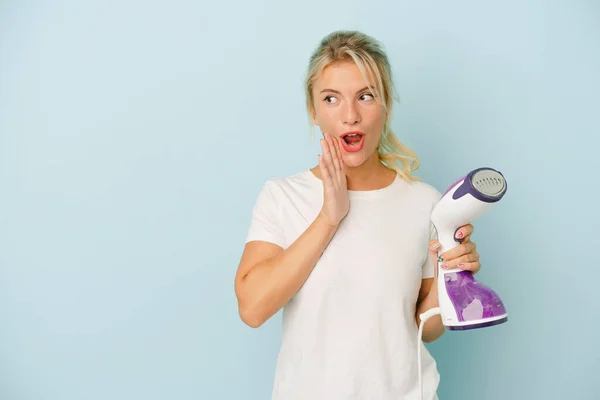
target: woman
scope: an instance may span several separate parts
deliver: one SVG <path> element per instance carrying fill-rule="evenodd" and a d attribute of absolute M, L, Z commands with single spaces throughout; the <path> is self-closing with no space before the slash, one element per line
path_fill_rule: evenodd
<path fill-rule="evenodd" d="M 388 59 L 379 43 L 363 33 L 342 31 L 326 36 L 311 57 L 306 83 L 306 105 L 311 121 L 324 132 L 317 166 L 287 177 L 270 179 L 264 185 L 255 204 L 245 247 L 235 279 L 235 288 L 241 318 L 249 326 L 257 328 L 283 307 L 283 334 L 272 399 L 334 400 L 343 399 L 417 399 L 419 392 L 417 370 L 417 333 L 420 313 L 438 305 L 436 289 L 437 240 L 429 215 L 442 194 L 410 174 L 419 166 L 414 153 L 399 142 L 390 130 L 393 84 Z M 474 228 L 467 224 L 456 233 L 462 244 L 440 256 L 449 268 L 457 267 L 477 272 L 480 266 L 475 244 L 468 239 Z M 428 399 L 435 399 L 439 376 L 434 358 L 422 347 L 424 395 Z M 426 322 L 422 340 L 432 342 L 445 332 L 440 317 L 436 316 Z"/>

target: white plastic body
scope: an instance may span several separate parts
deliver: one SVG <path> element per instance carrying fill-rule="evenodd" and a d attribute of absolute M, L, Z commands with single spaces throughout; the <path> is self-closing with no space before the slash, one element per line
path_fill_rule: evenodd
<path fill-rule="evenodd" d="M 445 194 L 438 203 L 432 212 L 432 222 L 436 229 L 441 247 L 437 250 L 439 255 L 461 244 L 455 240 L 455 233 L 458 228 L 470 223 L 488 211 L 495 203 L 486 202 L 478 199 L 468 193 L 456 200 L 452 198 L 453 193 L 463 184 L 464 178 Z M 441 268 L 442 262 L 438 262 L 437 268 L 438 276 L 438 295 L 442 321 L 445 326 L 452 326 L 471 325 L 481 322 L 494 321 L 492 320 L 503 318 L 503 316 L 477 321 L 471 320 L 467 322 L 460 322 L 455 309 L 447 293 L 445 285 L 446 274 L 454 272 L 462 271 L 458 268 L 448 270 Z"/>

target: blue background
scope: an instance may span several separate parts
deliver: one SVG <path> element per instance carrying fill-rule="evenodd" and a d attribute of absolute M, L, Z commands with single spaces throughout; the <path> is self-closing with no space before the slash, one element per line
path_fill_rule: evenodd
<path fill-rule="evenodd" d="M 593 1 L 423 1 L 184 2 L 108 1 L 3 1 L 0 5 L 0 400 L 146 399 L 269 399 L 280 334 L 280 314 L 255 331 L 238 319 L 233 282 L 254 201 L 264 180 L 309 168 L 317 163 L 319 131 L 311 138 L 304 106 L 302 82 L 310 53 L 323 36 L 336 29 L 359 29 L 381 40 L 389 53 L 400 97 L 392 127 L 400 139 L 417 151 L 423 165 L 417 175 L 441 190 L 473 168 L 487 165 L 503 171 L 510 187 L 504 200 L 476 222 L 474 236 L 483 266 L 478 278 L 499 292 L 509 311 L 509 323 L 486 330 L 446 334 L 429 347 L 438 361 L 442 377 L 440 399 L 597 399 L 600 358 L 596 253 L 598 249 L 598 116 L 600 112 L 600 5 Z"/>

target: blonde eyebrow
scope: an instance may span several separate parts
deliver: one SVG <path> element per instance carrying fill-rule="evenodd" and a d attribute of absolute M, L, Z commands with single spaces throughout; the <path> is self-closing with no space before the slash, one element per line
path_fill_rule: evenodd
<path fill-rule="evenodd" d="M 338 94 L 342 94 L 339 91 L 332 89 L 327 88 L 320 91 L 322 92 L 319 93 L 330 92 Z M 372 86 L 366 86 L 357 91 L 357 93 L 370 89 L 374 91 L 375 88 Z"/>

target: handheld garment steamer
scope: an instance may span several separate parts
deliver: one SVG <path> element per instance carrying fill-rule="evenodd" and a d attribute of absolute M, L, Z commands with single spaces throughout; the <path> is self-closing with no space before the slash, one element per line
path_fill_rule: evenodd
<path fill-rule="evenodd" d="M 475 329 L 501 324 L 507 321 L 507 312 L 501 300 L 493 290 L 474 279 L 472 272 L 457 268 L 449 270 L 441 269 L 442 262 L 438 260 L 437 273 L 439 306 L 420 314 L 421 321 L 418 340 L 418 368 L 420 393 L 423 400 L 421 361 L 422 332 L 425 322 L 434 315 L 441 314 L 441 319 L 445 329 L 455 331 Z M 485 213 L 505 195 L 507 188 L 506 181 L 501 173 L 491 168 L 483 167 L 471 171 L 448 188 L 432 212 L 432 222 L 436 229 L 441 246 L 438 255 L 458 245 L 461 241 L 455 238 L 456 231 L 462 226 L 468 224 Z"/>

